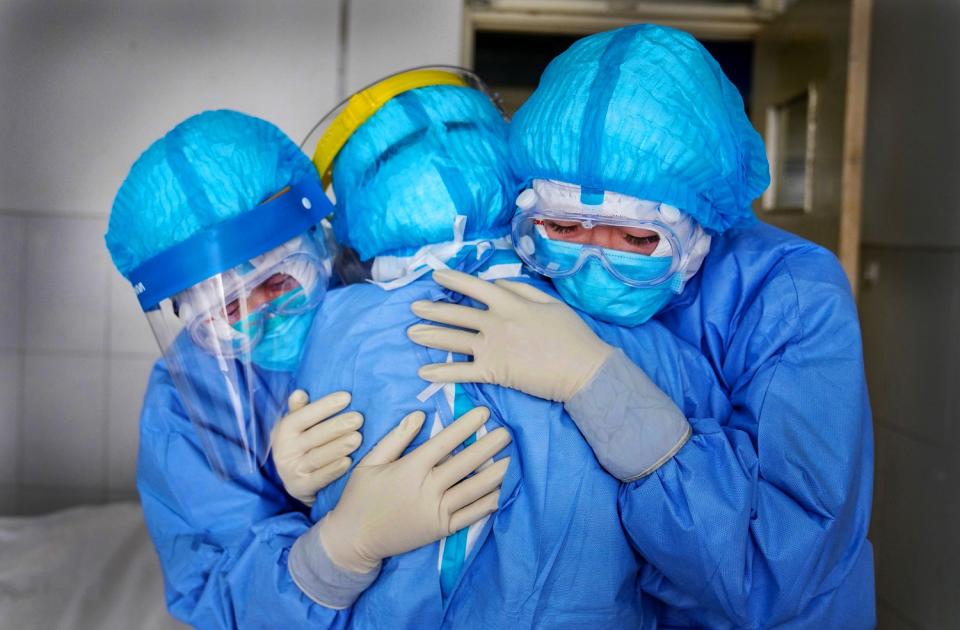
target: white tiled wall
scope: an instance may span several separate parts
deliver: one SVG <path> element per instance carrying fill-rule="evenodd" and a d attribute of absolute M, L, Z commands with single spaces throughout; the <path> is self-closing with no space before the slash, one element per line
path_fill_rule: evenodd
<path fill-rule="evenodd" d="M 1 300 L 0 327 L 5 333 L 0 351 L 0 492 L 0 514 L 43 512 L 67 506 L 133 496 L 139 410 L 147 376 L 158 352 L 133 295 L 111 266 L 102 241 L 106 218 L 19 214 L 0 217 L 0 294 L 18 299 Z"/>
<path fill-rule="evenodd" d="M 0 244 L 0 514 L 44 512 L 76 504 L 132 498 L 134 489 L 139 411 L 147 377 L 157 355 L 156 344 L 130 288 L 112 267 L 102 241 L 110 202 L 129 165 L 149 143 L 187 115 L 209 108 L 230 107 L 271 119 L 297 141 L 343 94 L 394 70 L 429 63 L 458 63 L 463 3 L 457 0 L 283 0 L 272 3 L 244 0 L 159 3 L 148 0 L 80 4 L 67 0 L 0 0 Z"/>
<path fill-rule="evenodd" d="M 48 351 L 90 353 L 101 353 L 105 345 L 107 293 L 106 249 L 99 245 L 106 226 L 105 220 L 76 219 L 60 217 L 32 218 L 28 221 L 26 239 L 26 265 L 27 279 L 25 292 L 26 312 L 25 349 L 30 353 Z"/>

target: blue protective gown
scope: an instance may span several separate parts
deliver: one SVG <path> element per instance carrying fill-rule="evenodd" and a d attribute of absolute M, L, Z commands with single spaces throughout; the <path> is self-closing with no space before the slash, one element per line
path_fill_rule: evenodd
<path fill-rule="evenodd" d="M 866 537 L 870 513 L 873 466 L 872 430 L 857 314 L 845 276 L 832 253 L 770 226 L 758 224 L 716 236 L 704 265 L 681 295 L 655 319 L 704 354 L 731 404 L 729 416 L 688 415 L 695 434 L 674 458 L 644 480 L 623 485 L 620 497 L 621 515 L 635 549 L 647 560 L 640 583 L 641 590 L 663 603 L 659 613 L 661 627 L 867 628 L 876 625 L 872 549 Z"/>
<path fill-rule="evenodd" d="M 205 455 L 200 438 L 185 410 L 164 361 L 159 361 L 151 374 L 141 416 L 137 482 L 147 526 L 163 568 L 167 606 L 175 618 L 199 628 L 344 627 L 347 617 L 314 603 L 302 593 L 289 576 L 286 559 L 293 542 L 312 525 L 303 505 L 287 495 L 270 461 L 258 472 L 225 480 L 218 477 Z M 201 387 L 209 378 L 209 404 L 220 405 L 216 362 L 183 336 L 177 341 L 193 366 L 191 377 Z M 207 426 L 205 433 L 228 458 L 235 445 L 233 426 Z M 260 380 L 255 404 L 261 404 L 275 386 L 267 373 L 255 375 Z"/>
<path fill-rule="evenodd" d="M 678 405 L 692 423 L 695 435 L 676 456 L 648 478 L 621 486 L 604 473 L 561 406 L 492 386 L 465 386 L 476 403 L 492 407 L 491 427 L 506 425 L 515 440 L 501 455 L 514 457 L 501 493 L 501 509 L 490 518 L 446 604 L 440 596 L 436 543 L 386 561 L 381 575 L 350 610 L 336 612 L 313 603 L 294 586 L 285 566 L 290 546 L 340 495 L 343 479 L 321 492 L 311 518 L 285 494 L 272 466 L 243 482 L 219 480 L 210 467 L 161 361 L 152 375 L 142 417 L 138 483 L 149 528 L 164 567 L 168 604 L 175 617 L 200 627 L 435 627 L 522 627 L 527 626 L 860 628 L 874 625 L 872 553 L 866 537 L 872 477 L 872 440 L 856 314 L 846 281 L 834 258 L 822 249 L 767 226 L 759 225 L 716 237 L 704 268 L 664 312 L 641 328 L 619 329 L 587 321 L 605 340 L 622 348 Z M 415 377 L 417 366 L 443 359 L 441 354 L 415 346 L 404 335 L 415 320 L 408 303 L 445 295 L 426 278 L 391 294 L 369 285 L 331 291 L 316 320 L 301 379 L 313 398 L 341 387 L 353 391 L 353 408 L 365 413 L 363 454 L 408 411 L 424 407 L 414 399 L 425 384 Z M 198 360 L 197 372 L 214 367 Z"/>
<path fill-rule="evenodd" d="M 500 509 L 489 518 L 467 559 L 459 580 L 443 599 L 437 567 L 439 542 L 384 561 L 380 576 L 354 603 L 349 617 L 355 627 L 428 628 L 521 628 L 526 627 L 655 628 L 659 605 L 638 587 L 646 563 L 633 549 L 619 516 L 620 482 L 604 471 L 562 405 L 496 386 L 464 384 L 473 403 L 491 408 L 488 430 L 505 425 L 514 441 L 497 456 L 513 458 L 501 490 Z M 389 293 L 371 285 L 355 285 L 330 294 L 318 314 L 301 365 L 298 385 L 308 390 L 312 398 L 332 389 L 352 391 L 352 406 L 365 414 L 364 441 L 356 455 L 362 456 L 407 413 L 420 408 L 448 423 L 452 420 L 446 401 L 439 395 L 421 404 L 416 397 L 426 384 L 415 375 L 419 366 L 444 360 L 446 353 L 419 347 L 406 338 L 406 329 L 419 321 L 409 308 L 418 299 L 449 299 L 428 277 Z M 658 323 L 633 331 L 590 321 L 601 336 L 624 349 L 688 414 L 709 417 L 728 414 L 728 405 L 719 388 L 708 385 L 714 376 L 695 348 L 679 341 Z M 335 506 L 347 480 L 343 478 L 319 492 L 312 516 L 316 519 Z M 426 427 L 414 443 L 422 443 L 430 433 Z"/>
<path fill-rule="evenodd" d="M 605 473 L 560 405 L 494 386 L 464 386 L 476 403 L 488 405 L 493 413 L 489 428 L 504 424 L 511 430 L 515 442 L 502 454 L 515 458 L 503 487 L 501 510 L 490 519 L 444 609 L 437 569 L 437 543 L 386 561 L 381 575 L 350 610 L 334 611 L 312 602 L 294 585 L 286 567 L 289 549 L 318 516 L 334 505 L 346 478 L 321 491 L 312 518 L 285 491 L 271 464 L 243 479 L 220 480 L 213 471 L 162 360 L 151 375 L 142 415 L 138 483 L 146 519 L 164 571 L 168 607 L 175 617 L 199 628 L 306 627 L 471 627 L 481 622 L 487 627 L 654 627 L 654 603 L 639 593 L 637 580 L 643 561 L 634 553 L 618 518 L 619 482 Z M 447 296 L 427 278 L 392 293 L 371 285 L 355 285 L 329 292 L 318 314 L 303 361 L 303 381 L 313 398 L 343 387 L 353 391 L 353 408 L 365 412 L 363 455 L 410 409 L 429 408 L 414 398 L 426 384 L 415 375 L 418 367 L 441 356 L 408 341 L 404 330 L 418 321 L 408 306 L 415 299 Z M 709 389 L 706 396 L 684 396 L 710 377 L 704 362 L 698 375 L 687 376 L 683 360 L 696 364 L 697 354 L 654 323 L 640 336 L 595 324 L 606 339 L 625 348 L 677 402 L 687 398 L 686 410 L 708 416 L 708 408 L 727 404 L 717 388 Z M 194 378 L 215 377 L 215 363 L 196 352 Z M 438 404 L 445 424 L 451 420 L 448 406 Z"/>

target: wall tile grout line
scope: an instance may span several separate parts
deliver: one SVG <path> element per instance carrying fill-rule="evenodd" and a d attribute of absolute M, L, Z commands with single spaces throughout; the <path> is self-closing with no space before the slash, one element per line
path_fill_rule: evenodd
<path fill-rule="evenodd" d="M 111 334 L 113 311 L 112 305 L 113 299 L 111 288 L 112 261 L 108 255 L 103 271 L 103 280 L 105 284 L 105 302 L 103 312 L 104 323 L 103 352 L 103 358 L 101 362 L 102 380 L 102 391 L 104 406 L 101 423 L 102 438 L 101 463 L 101 481 L 102 501 L 107 503 L 109 494 L 109 480 L 111 447 L 110 414 L 111 375 L 110 362 L 110 352 L 112 348 Z"/>
<path fill-rule="evenodd" d="M 349 30 L 350 0 L 341 0 L 339 10 L 338 36 L 339 52 L 337 63 L 337 76 L 336 97 L 335 102 L 339 103 L 347 97 L 347 75 L 348 71 L 347 64 L 347 51 L 349 39 Z"/>
<path fill-rule="evenodd" d="M 17 400 L 15 409 L 17 426 L 17 445 L 16 462 L 14 468 L 14 489 L 13 508 L 16 514 L 21 511 L 24 470 L 25 464 L 23 455 L 26 445 L 26 355 L 27 299 L 21 299 L 18 307 L 20 311 L 20 318 L 18 336 L 18 383 Z M 17 256 L 19 261 L 17 287 L 19 296 L 25 296 L 27 285 L 27 250 L 28 230 L 31 219 L 27 216 L 21 221 Z"/>

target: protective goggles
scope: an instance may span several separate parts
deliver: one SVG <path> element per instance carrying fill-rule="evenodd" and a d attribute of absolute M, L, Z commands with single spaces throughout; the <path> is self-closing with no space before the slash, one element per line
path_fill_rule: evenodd
<path fill-rule="evenodd" d="M 265 254 L 205 280 L 175 296 L 173 300 L 174 311 L 189 332 L 194 342 L 208 352 L 233 359 L 251 351 L 261 341 L 268 318 L 300 315 L 314 309 L 322 302 L 330 276 L 330 257 L 322 240 L 318 240 L 315 234 L 304 234 Z"/>
<path fill-rule="evenodd" d="M 399 72 L 370 84 L 343 101 L 320 119 L 301 144 L 301 149 L 308 153 L 313 150 L 313 160 L 325 188 L 332 182 L 332 171 L 335 158 L 353 133 L 389 101 L 400 94 L 418 88 L 445 85 L 473 88 L 484 92 L 502 112 L 498 98 L 492 93 L 478 76 L 463 67 L 438 65 L 440 66 L 425 66 Z"/>
<path fill-rule="evenodd" d="M 684 243 L 674 230 L 663 222 L 534 210 L 517 213 L 512 221 L 512 237 L 515 248 L 522 260 L 532 269 L 545 276 L 559 278 L 575 274 L 591 259 L 595 259 L 613 276 L 625 284 L 636 287 L 650 287 L 677 281 L 684 261 Z M 659 263 L 652 267 L 651 262 Z"/>

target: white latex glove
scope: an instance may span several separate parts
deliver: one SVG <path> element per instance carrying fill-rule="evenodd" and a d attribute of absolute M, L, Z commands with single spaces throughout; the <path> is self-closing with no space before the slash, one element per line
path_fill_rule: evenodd
<path fill-rule="evenodd" d="M 420 345 L 474 356 L 473 361 L 426 365 L 419 370 L 421 378 L 434 382 L 472 382 L 491 383 L 518 390 L 537 397 L 566 403 L 589 382 L 615 349 L 597 336 L 568 305 L 529 285 L 499 279 L 494 284 L 455 270 L 440 270 L 433 273 L 434 280 L 440 285 L 486 304 L 487 310 L 446 303 L 419 301 L 412 303 L 412 310 L 419 317 L 458 327 L 465 330 L 420 324 L 408 328 L 408 337 Z"/>
<path fill-rule="evenodd" d="M 363 416 L 355 411 L 336 415 L 350 404 L 351 398 L 349 393 L 341 391 L 326 396 L 308 405 L 309 397 L 304 390 L 295 390 L 288 399 L 289 413 L 277 423 L 271 432 L 271 445 L 273 461 L 287 493 L 310 507 L 314 503 L 317 492 L 337 479 L 347 471 L 352 462 L 348 455 L 357 449 L 363 440 L 357 429 L 363 424 Z"/>
<path fill-rule="evenodd" d="M 500 428 L 488 433 L 456 455 L 448 457 L 453 450 L 482 426 L 490 414 L 486 407 L 476 407 L 406 456 L 399 457 L 419 432 L 425 418 L 422 412 L 411 413 L 376 445 L 354 468 L 336 506 L 317 525 L 322 546 L 330 560 L 339 567 L 357 573 L 367 573 L 378 569 L 382 559 L 409 551 L 438 540 L 474 523 L 496 510 L 499 498 L 499 488 L 509 463 L 509 458 L 501 459 L 472 476 L 466 478 L 511 441 L 506 429 Z"/>

